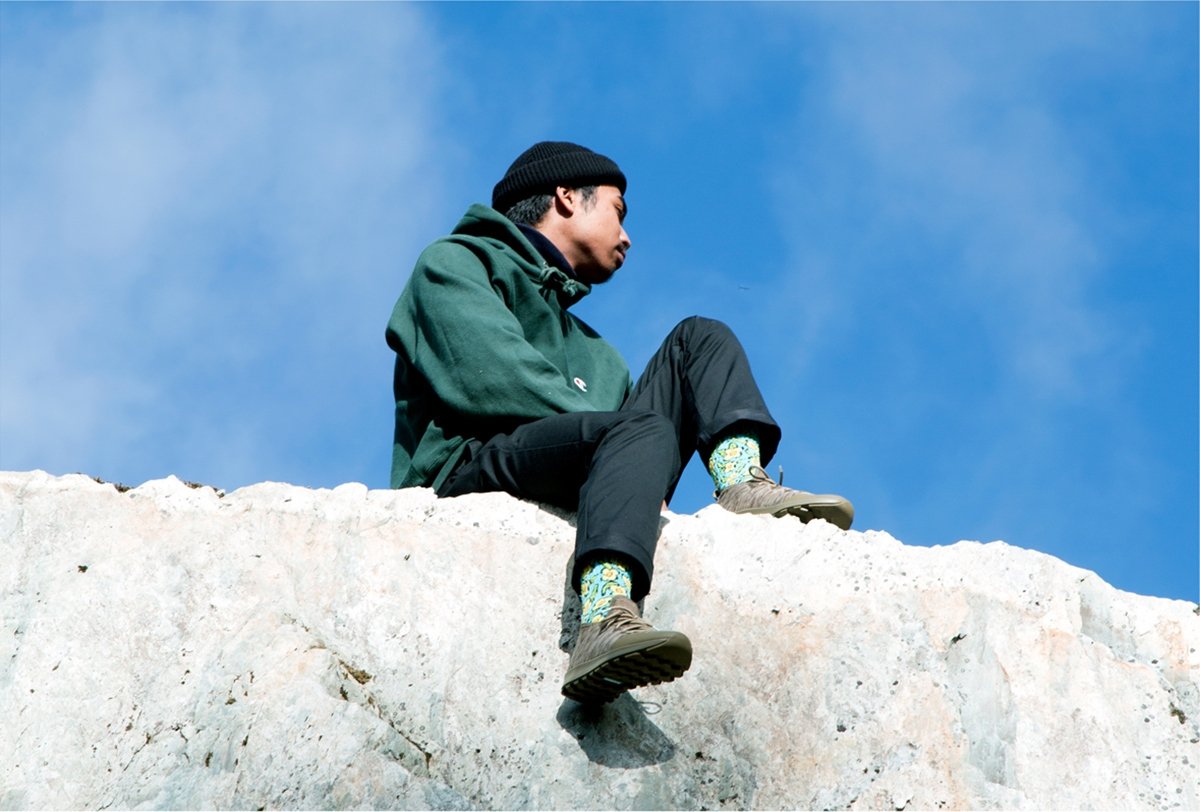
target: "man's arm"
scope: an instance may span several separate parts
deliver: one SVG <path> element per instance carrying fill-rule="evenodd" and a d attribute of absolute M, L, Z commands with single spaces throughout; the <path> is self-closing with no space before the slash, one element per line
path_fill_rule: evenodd
<path fill-rule="evenodd" d="M 398 302 L 388 326 L 388 343 L 406 354 L 450 409 L 467 416 L 536 418 L 567 412 L 601 409 L 570 384 L 560 370 L 526 339 L 520 322 L 493 288 L 482 263 L 467 246 L 442 241 L 427 249 L 419 259 L 405 295 Z"/>

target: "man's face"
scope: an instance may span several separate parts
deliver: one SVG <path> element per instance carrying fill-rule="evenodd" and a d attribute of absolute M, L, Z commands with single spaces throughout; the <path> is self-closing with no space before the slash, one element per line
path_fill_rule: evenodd
<path fill-rule="evenodd" d="M 609 280 L 613 274 L 623 263 L 631 242 L 623 227 L 626 205 L 619 189 L 614 186 L 603 185 L 597 187 L 595 197 L 586 203 L 581 200 L 569 221 L 571 251 L 565 253 L 579 279 L 590 285 L 598 284 Z"/>

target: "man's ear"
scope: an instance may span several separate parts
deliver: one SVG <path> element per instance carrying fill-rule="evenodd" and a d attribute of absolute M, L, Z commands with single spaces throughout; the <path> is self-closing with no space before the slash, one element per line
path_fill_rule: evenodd
<path fill-rule="evenodd" d="M 560 186 L 555 188 L 554 199 L 554 205 L 558 213 L 564 217 L 570 217 L 574 212 L 579 203 L 578 191 L 568 187 Z"/>

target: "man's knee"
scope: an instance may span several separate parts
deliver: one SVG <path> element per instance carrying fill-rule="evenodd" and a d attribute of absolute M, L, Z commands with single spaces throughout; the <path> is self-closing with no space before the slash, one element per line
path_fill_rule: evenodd
<path fill-rule="evenodd" d="M 681 321 L 674 329 L 672 333 L 683 337 L 690 343 L 709 337 L 727 338 L 734 337 L 733 331 L 722 321 L 697 315 L 693 315 Z"/>
<path fill-rule="evenodd" d="M 646 409 L 633 409 L 622 412 L 622 419 L 619 425 L 622 430 L 636 437 L 638 442 L 659 445 L 669 448 L 676 447 L 678 440 L 678 431 L 674 423 L 667 417 L 655 411 Z"/>
<path fill-rule="evenodd" d="M 680 467 L 678 429 L 672 420 L 653 410 L 634 409 L 622 413 L 622 419 L 615 429 L 620 435 L 618 442 L 622 456 L 628 455 L 627 459 L 641 465 L 663 470 L 673 477 Z"/>

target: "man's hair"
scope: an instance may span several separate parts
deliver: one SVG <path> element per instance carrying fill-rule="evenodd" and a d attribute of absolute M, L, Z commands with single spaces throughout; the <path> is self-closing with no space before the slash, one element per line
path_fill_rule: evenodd
<path fill-rule="evenodd" d="M 543 193 L 530 196 L 515 203 L 505 212 L 505 216 L 514 223 L 535 226 L 546 214 L 550 209 L 554 196 L 553 194 Z M 581 201 L 584 205 L 590 205 L 596 197 L 596 185 L 578 187 Z"/>

